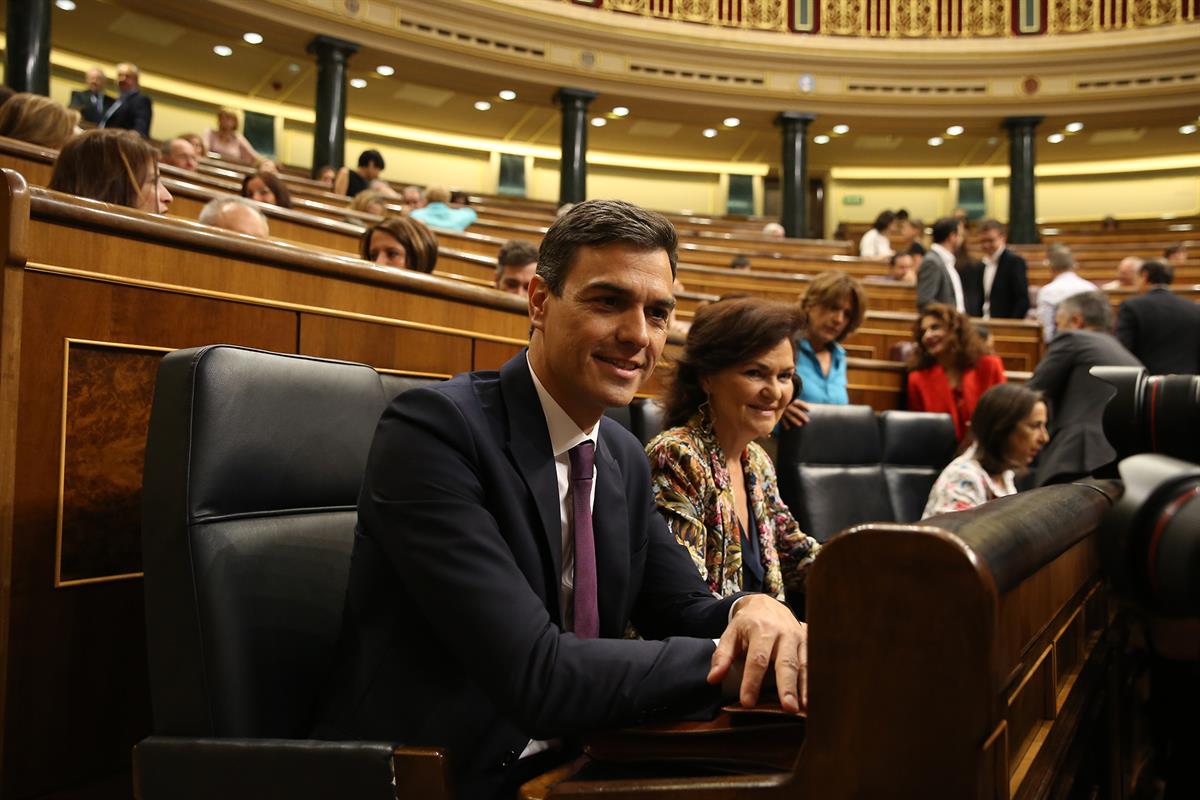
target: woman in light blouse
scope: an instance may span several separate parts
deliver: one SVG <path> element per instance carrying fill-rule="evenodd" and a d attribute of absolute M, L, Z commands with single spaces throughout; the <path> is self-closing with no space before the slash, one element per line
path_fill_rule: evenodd
<path fill-rule="evenodd" d="M 238 119 L 236 113 L 229 109 L 222 109 L 217 112 L 218 128 L 205 130 L 203 141 L 207 153 L 201 154 L 216 153 L 224 160 L 245 165 L 254 165 L 260 156 L 246 138 L 238 132 Z"/>

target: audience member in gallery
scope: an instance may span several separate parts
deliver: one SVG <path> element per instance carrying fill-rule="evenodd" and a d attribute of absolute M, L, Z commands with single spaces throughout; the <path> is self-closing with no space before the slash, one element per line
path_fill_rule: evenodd
<path fill-rule="evenodd" d="M 891 227 L 895 219 L 895 214 L 889 210 L 885 210 L 878 215 L 871 228 L 864 233 L 860 240 L 859 247 L 859 255 L 864 258 L 879 261 L 887 260 L 894 252 L 888 237 L 888 231 Z"/>
<path fill-rule="evenodd" d="M 253 165 L 261 156 L 245 137 L 238 130 L 238 118 L 236 112 L 226 108 L 217 111 L 217 127 L 206 130 L 202 136 L 207 153 L 218 155 L 223 160 L 242 165 Z"/>
<path fill-rule="evenodd" d="M 336 174 L 333 189 L 334 193 L 353 197 L 370 186 L 371 181 L 378 179 L 385 168 L 385 162 L 379 151 L 372 149 L 367 149 L 360 154 L 357 168 L 352 170 L 347 167 L 342 167 Z"/>
<path fill-rule="evenodd" d="M 495 276 L 495 287 L 500 290 L 523 298 L 527 298 L 529 284 L 536 271 L 538 258 L 538 247 L 531 242 L 523 240 L 509 240 L 502 245 L 497 257 L 497 268 Z"/>
<path fill-rule="evenodd" d="M 107 80 L 104 72 L 99 66 L 93 66 L 85 71 L 85 81 L 87 88 L 83 90 L 76 90 L 71 92 L 68 104 L 70 108 L 78 110 L 83 119 L 95 125 L 100 123 L 110 106 L 115 102 L 115 98 L 105 92 Z"/>
<path fill-rule="evenodd" d="M 784 226 L 777 222 L 769 222 L 762 228 L 762 233 L 773 238 L 784 238 L 786 233 Z"/>
<path fill-rule="evenodd" d="M 451 197 L 450 191 L 443 185 L 428 186 L 425 192 L 426 205 L 410 212 L 411 216 L 432 227 L 446 230 L 462 232 L 477 220 L 476 210 L 467 207 L 455 207 L 449 204 Z"/>
<path fill-rule="evenodd" d="M 890 268 L 888 278 L 893 281 L 909 284 L 916 284 L 916 278 L 917 256 L 909 251 L 901 253 L 893 253 L 889 260 Z"/>
<path fill-rule="evenodd" d="M 1168 246 L 1164 250 L 1163 257 L 1171 267 L 1179 267 L 1186 263 L 1187 259 L 1187 245 L 1181 241 Z"/>
<path fill-rule="evenodd" d="M 290 193 L 276 173 L 265 171 L 260 171 L 248 175 L 244 178 L 242 186 L 242 196 L 264 203 L 284 208 L 291 208 L 291 202 Z"/>
<path fill-rule="evenodd" d="M 731 261 L 729 265 L 730 269 L 750 271 L 752 263 L 750 258 L 744 255 L 736 255 Z"/>
<path fill-rule="evenodd" d="M 413 270 L 430 274 L 436 265 L 438 250 L 438 243 L 435 235 L 427 226 L 410 216 L 393 216 L 367 229 L 361 239 L 361 258 L 381 266 Z"/>
<path fill-rule="evenodd" d="M 1101 285 L 1100 289 L 1106 292 L 1124 288 L 1131 289 L 1136 287 L 1137 283 L 1138 272 L 1144 260 L 1135 256 L 1125 256 L 1118 264 L 1116 278 Z"/>
<path fill-rule="evenodd" d="M 986 353 L 986 347 L 967 316 L 944 304 L 931 304 L 921 312 L 914 326 L 913 333 L 917 347 L 909 363 L 910 371 L 907 378 L 907 404 L 910 411 L 949 413 L 954 423 L 957 439 L 962 442 L 979 399 L 989 388 L 1006 380 L 1003 364 L 998 357 Z"/>
<path fill-rule="evenodd" d="M 191 172 L 196 171 L 198 164 L 198 158 L 196 150 L 188 140 L 181 137 L 169 140 L 162 145 L 161 162 Z"/>
<path fill-rule="evenodd" d="M 118 99 L 109 106 L 98 124 L 102 128 L 135 130 L 144 137 L 148 137 L 153 118 L 152 99 L 140 92 L 140 72 L 137 66 L 126 62 L 117 65 L 117 76 L 120 93 Z"/>
<path fill-rule="evenodd" d="M 857 280 L 840 271 L 825 271 L 814 278 L 801 302 L 801 309 L 805 314 L 805 321 L 796 343 L 796 373 L 801 379 L 802 390 L 789 404 L 784 415 L 784 425 L 788 427 L 803 425 L 808 421 L 808 403 L 845 404 L 849 402 L 847 387 L 846 351 L 840 343 L 861 325 L 867 312 L 867 296 Z"/>
<path fill-rule="evenodd" d="M 1048 343 L 1053 339 L 1056 330 L 1055 323 L 1055 313 L 1058 303 L 1072 295 L 1099 290 L 1095 284 L 1079 276 L 1075 270 L 1076 263 L 1070 248 L 1064 244 L 1053 244 L 1047 248 L 1045 264 L 1049 266 L 1054 277 L 1038 291 L 1036 305 L 1037 320 L 1042 323 L 1044 340 Z"/>
<path fill-rule="evenodd" d="M 698 571 L 715 595 L 726 596 L 742 591 L 763 592 L 784 601 L 784 590 L 802 591 L 806 574 L 820 545 L 802 532 L 779 495 L 774 467 L 755 439 L 769 436 L 794 394 L 795 338 L 805 317 L 795 306 L 756 298 L 721 299 L 697 312 L 665 397 L 665 422 L 669 429 L 658 435 L 647 446 L 657 507 L 677 540 L 687 548 Z"/>
<path fill-rule="evenodd" d="M 356 195 L 352 200 L 349 207 L 353 210 L 383 216 L 387 215 L 386 199 L 381 193 L 371 190 L 366 190 Z"/>
<path fill-rule="evenodd" d="M 325 185 L 330 190 L 334 189 L 333 188 L 337 172 L 331 165 L 322 165 L 313 172 L 313 179 Z"/>
<path fill-rule="evenodd" d="M 79 112 L 65 107 L 45 96 L 28 93 L 15 93 L 0 109 L 0 135 L 53 149 L 60 149 L 76 131 L 80 118 Z"/>
<path fill-rule="evenodd" d="M 209 201 L 203 208 L 199 217 L 199 222 L 216 227 L 260 238 L 268 238 L 270 234 L 268 221 L 259 208 L 241 197 L 229 196 L 222 196 Z"/>
<path fill-rule="evenodd" d="M 420 187 L 413 185 L 409 185 L 404 188 L 401 194 L 403 204 L 408 211 L 423 207 L 425 204 L 425 193 Z"/>
<path fill-rule="evenodd" d="M 982 395 L 971 418 L 971 444 L 964 453 L 947 465 L 933 485 L 922 519 L 939 514 L 970 509 L 996 498 L 1016 494 L 1015 474 L 1025 470 L 1049 440 L 1047 406 L 1039 393 L 1015 384 L 1000 384 L 991 388 Z"/>
<path fill-rule="evenodd" d="M 63 146 L 55 163 L 49 186 L 53 190 L 114 204 L 123 205 L 153 213 L 165 213 L 173 198 L 159 179 L 157 150 L 133 131 L 118 129 L 96 129 L 74 136 Z"/>
<path fill-rule="evenodd" d="M 198 134 L 192 133 L 185 133 L 177 137 L 186 141 L 191 144 L 198 158 L 207 157 L 207 152 L 202 139 Z"/>

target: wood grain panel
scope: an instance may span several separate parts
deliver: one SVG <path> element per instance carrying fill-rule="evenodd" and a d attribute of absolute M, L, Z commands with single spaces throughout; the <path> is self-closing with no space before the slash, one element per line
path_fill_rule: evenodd
<path fill-rule="evenodd" d="M 380 369 L 443 374 L 457 374 L 471 369 L 473 339 L 468 336 L 413 329 L 385 323 L 342 319 L 318 314 L 306 313 L 300 315 L 300 352 L 321 357 L 361 362 Z"/>

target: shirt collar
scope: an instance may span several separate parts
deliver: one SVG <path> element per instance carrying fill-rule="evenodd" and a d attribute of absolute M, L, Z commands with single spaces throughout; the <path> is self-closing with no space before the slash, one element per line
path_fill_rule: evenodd
<path fill-rule="evenodd" d="M 983 260 L 987 265 L 996 266 L 1005 249 L 1004 247 L 1000 247 L 992 256 L 984 256 Z"/>
<path fill-rule="evenodd" d="M 526 361 L 548 428 L 553 454 L 556 458 L 586 440 L 596 444 L 596 434 L 599 422 L 587 431 L 581 430 L 578 426 L 543 386 L 534 370 L 526 352 Z"/>
<path fill-rule="evenodd" d="M 931 245 L 931 250 L 939 254 L 945 263 L 947 267 L 952 268 L 955 266 L 956 259 L 955 255 L 941 244 L 939 243 L 935 243 Z"/>

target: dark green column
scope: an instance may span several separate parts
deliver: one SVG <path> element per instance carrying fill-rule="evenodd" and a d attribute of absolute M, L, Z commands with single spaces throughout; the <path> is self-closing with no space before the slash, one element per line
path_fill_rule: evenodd
<path fill-rule="evenodd" d="M 312 170 L 328 164 L 338 169 L 346 163 L 344 154 L 347 85 L 346 70 L 348 59 L 360 49 L 358 44 L 319 34 L 309 44 L 306 49 L 317 56 L 318 68 Z"/>
<path fill-rule="evenodd" d="M 775 122 L 782 128 L 782 171 L 780 176 L 782 195 L 782 209 L 780 221 L 787 237 L 804 237 L 806 233 L 807 207 L 807 163 L 808 143 L 807 138 L 808 126 L 816 118 L 815 114 L 803 112 L 781 112 Z"/>
<path fill-rule="evenodd" d="M 51 9 L 51 0 L 8 0 L 6 27 L 6 63 L 5 76 L 7 85 L 19 92 L 28 92 L 49 96 Z"/>
<path fill-rule="evenodd" d="M 1009 207 L 1007 240 L 1012 243 L 1023 244 L 1040 242 L 1036 224 L 1036 209 L 1035 200 L 1036 128 L 1044 118 L 1039 116 L 1007 117 L 1003 124 L 1008 131 L 1010 143 Z"/>
<path fill-rule="evenodd" d="M 587 114 L 590 103 L 597 95 L 591 91 L 565 87 L 558 90 L 554 99 L 561 105 L 562 123 L 562 133 L 560 171 L 560 192 L 559 203 L 579 203 L 586 199 Z"/>

